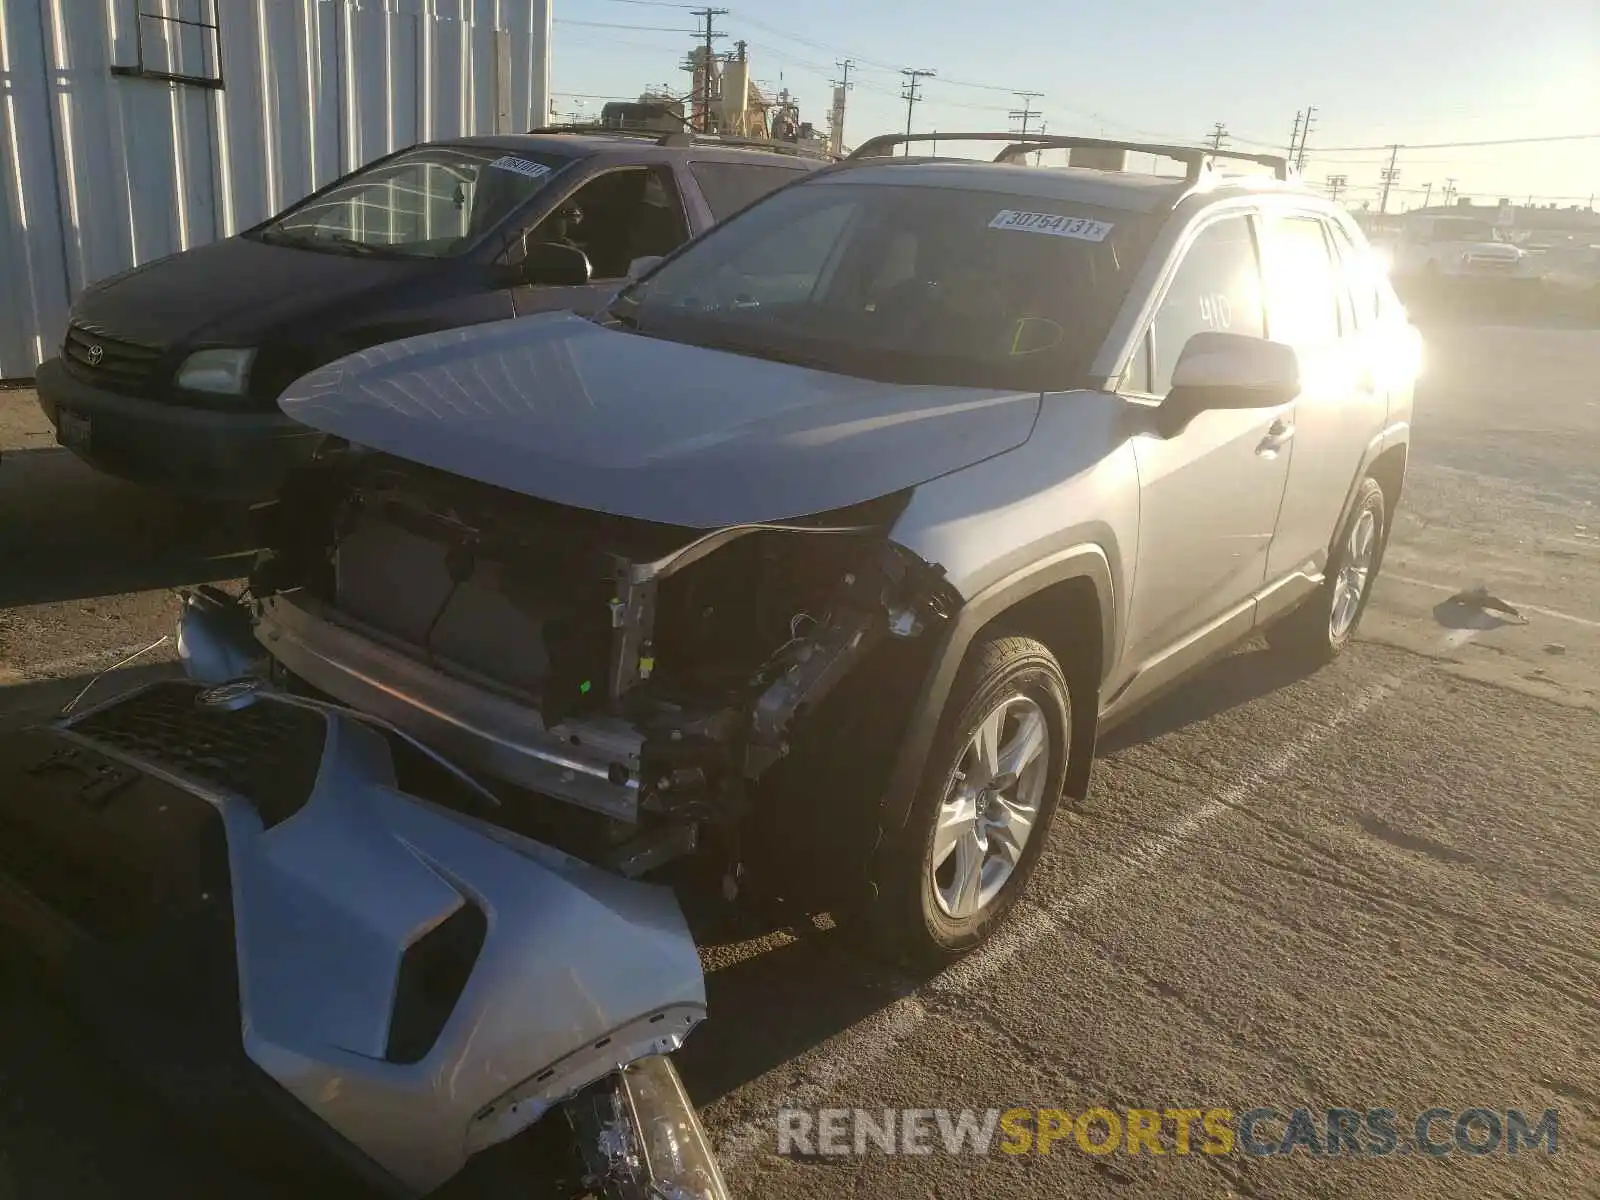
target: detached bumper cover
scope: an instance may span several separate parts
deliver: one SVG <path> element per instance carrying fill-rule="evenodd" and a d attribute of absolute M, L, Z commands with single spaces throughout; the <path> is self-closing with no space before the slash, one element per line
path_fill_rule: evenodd
<path fill-rule="evenodd" d="M 693 941 L 669 891 L 620 879 L 536 843 L 398 791 L 384 736 L 351 719 L 262 699 L 238 713 L 199 709 L 192 684 L 162 683 L 50 730 L 29 731 L 0 742 L 0 916 L 60 963 L 71 993 L 97 1025 L 177 1066 L 168 1091 L 210 1095 L 199 1075 L 211 1066 L 256 1083 L 286 1111 L 330 1132 L 348 1159 L 414 1194 L 432 1190 L 454 1175 L 472 1153 L 521 1132 L 559 1102 L 630 1062 L 673 1050 L 704 1015 L 704 986 Z M 482 915 L 459 974 L 416 968 L 415 951 L 468 913 Z M 312 768 L 286 760 L 266 784 L 253 755 L 310 756 Z M 414 1027 L 419 1006 L 438 1015 L 419 1042 Z"/>

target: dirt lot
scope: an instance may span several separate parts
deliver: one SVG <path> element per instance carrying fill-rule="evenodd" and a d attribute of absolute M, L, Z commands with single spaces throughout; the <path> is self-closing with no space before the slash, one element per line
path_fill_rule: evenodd
<path fill-rule="evenodd" d="M 829 931 L 736 931 L 722 915 L 700 921 L 713 1017 L 680 1057 L 739 1196 L 1407 1197 L 1600 1197 L 1600 688 L 1600 332 L 1483 326 L 1432 329 L 1413 469 L 1376 602 L 1353 653 L 1312 678 L 1287 677 L 1265 652 L 1248 647 L 1108 739 L 1088 807 L 1059 821 L 1023 912 L 995 944 L 931 981 L 897 978 L 863 964 Z M 0 724 L 48 713 L 94 674 L 167 632 L 173 584 L 234 576 L 251 537 L 238 516 L 172 504 L 94 477 L 50 444 L 28 396 L 0 393 Z M 1068 1136 L 1046 1155 L 776 1155 L 779 1108 L 1161 1109 L 1395 1109 L 1403 1140 L 1426 1108 L 1558 1111 L 1558 1152 L 1371 1156 L 1087 1154 Z M 0 1199 L 271 1194 L 238 1174 L 101 1065 L 31 987 L 0 982 Z M 1523 612 L 1525 625 L 1447 603 L 1453 592 L 1482 583 Z M 99 687 L 161 671 L 169 643 Z"/>

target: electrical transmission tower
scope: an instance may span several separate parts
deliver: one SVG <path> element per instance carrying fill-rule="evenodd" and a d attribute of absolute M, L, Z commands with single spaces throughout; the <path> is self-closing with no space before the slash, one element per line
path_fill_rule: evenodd
<path fill-rule="evenodd" d="M 726 35 L 714 31 L 713 24 L 716 17 L 727 15 L 730 10 L 723 8 L 706 8 L 692 11 L 692 15 L 704 24 L 701 33 L 703 40 L 703 59 L 701 133 L 711 133 L 713 90 L 713 52 L 714 41 Z"/>
<path fill-rule="evenodd" d="M 907 119 L 906 132 L 908 139 L 912 133 L 913 112 L 915 104 L 923 98 L 920 92 L 920 83 L 923 79 L 936 77 L 936 72 L 931 70 L 903 69 L 900 72 L 906 81 L 900 97 L 907 102 Z M 909 157 L 910 147 L 909 140 L 905 146 L 905 155 Z"/>

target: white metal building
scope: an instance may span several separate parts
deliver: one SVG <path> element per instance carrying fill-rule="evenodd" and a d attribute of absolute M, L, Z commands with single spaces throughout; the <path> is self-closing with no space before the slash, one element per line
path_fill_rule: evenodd
<path fill-rule="evenodd" d="M 550 0 L 0 0 L 0 379 L 28 377 L 63 335 L 69 303 L 84 286 L 118 271 L 245 229 L 364 162 L 417 141 L 469 133 L 520 131 L 546 122 Z"/>

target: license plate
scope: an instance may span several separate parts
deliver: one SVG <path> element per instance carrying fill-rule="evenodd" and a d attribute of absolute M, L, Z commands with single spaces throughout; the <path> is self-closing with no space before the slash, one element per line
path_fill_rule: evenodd
<path fill-rule="evenodd" d="M 88 449 L 91 441 L 92 423 L 89 417 L 61 407 L 57 414 L 57 440 L 66 447 L 83 450 Z"/>

